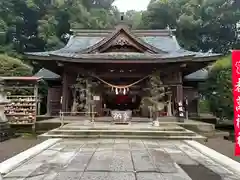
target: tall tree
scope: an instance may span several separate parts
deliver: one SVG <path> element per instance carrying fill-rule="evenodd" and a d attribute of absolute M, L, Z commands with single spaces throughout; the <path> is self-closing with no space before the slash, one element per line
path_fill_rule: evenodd
<path fill-rule="evenodd" d="M 210 51 L 221 53 L 228 53 L 229 49 L 231 49 L 237 45 L 237 29 L 236 25 L 240 18 L 240 7 L 235 5 L 233 0 L 214 0 L 210 1 L 206 0 L 155 0 L 150 3 L 147 11 L 143 15 L 143 19 L 142 26 L 146 28 L 154 29 L 165 28 L 169 26 L 177 29 L 177 35 L 180 42 L 186 49 L 197 51 Z"/>
<path fill-rule="evenodd" d="M 70 0 L 66 1 L 62 0 L 7 0 L 9 1 L 0 0 L 0 51 L 5 52 L 10 49 L 19 53 L 22 53 L 26 51 L 41 51 L 57 49 L 63 46 L 67 41 L 71 32 L 70 31 L 70 27 L 77 28 L 90 28 L 99 29 L 110 28 L 119 20 L 119 11 L 112 6 L 113 0 L 93 0 L 89 1 L 83 0 Z"/>
<path fill-rule="evenodd" d="M 219 118 L 221 119 L 225 119 L 232 120 L 233 118 L 233 109 L 234 109 L 233 105 L 232 86 L 232 82 L 231 78 L 232 74 L 231 67 L 231 58 L 232 57 L 228 56 L 226 57 L 221 59 L 216 62 L 213 66 L 209 72 L 209 76 L 208 80 L 199 86 L 201 94 L 208 100 L 209 107 L 211 112 Z"/>
<path fill-rule="evenodd" d="M 126 23 L 133 29 L 135 29 L 139 28 L 142 20 L 142 12 L 140 11 L 129 10 L 131 11 L 127 11 L 125 14 Z"/>

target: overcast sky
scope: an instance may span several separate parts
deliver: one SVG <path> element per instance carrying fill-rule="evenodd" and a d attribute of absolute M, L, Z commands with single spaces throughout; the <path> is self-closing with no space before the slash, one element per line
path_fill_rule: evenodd
<path fill-rule="evenodd" d="M 137 11 L 146 10 L 147 7 L 150 1 L 151 0 L 115 0 L 114 5 L 118 7 L 118 8 L 121 12 L 125 12 L 129 10 L 135 10 Z"/>

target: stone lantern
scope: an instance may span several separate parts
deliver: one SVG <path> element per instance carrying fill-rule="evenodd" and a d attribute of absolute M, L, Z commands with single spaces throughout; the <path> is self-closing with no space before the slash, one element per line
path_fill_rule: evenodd
<path fill-rule="evenodd" d="M 0 80 L 0 142 L 5 140 L 9 138 L 10 134 L 10 127 L 8 123 L 8 120 L 4 112 L 4 109 L 5 105 L 9 103 L 9 101 L 6 97 L 4 90 L 4 84 L 3 80 Z"/>

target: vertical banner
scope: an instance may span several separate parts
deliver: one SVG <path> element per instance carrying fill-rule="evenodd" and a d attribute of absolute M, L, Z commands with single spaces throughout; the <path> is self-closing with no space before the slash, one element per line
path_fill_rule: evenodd
<path fill-rule="evenodd" d="M 232 53 L 232 78 L 233 90 L 234 108 L 234 120 L 235 138 L 235 156 L 240 156 L 240 50 L 233 50 Z"/>

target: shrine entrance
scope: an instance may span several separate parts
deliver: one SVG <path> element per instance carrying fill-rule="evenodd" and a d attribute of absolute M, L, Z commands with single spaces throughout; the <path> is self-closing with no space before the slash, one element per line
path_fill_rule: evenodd
<path fill-rule="evenodd" d="M 158 113 L 158 116 L 171 116 L 174 114 L 173 109 L 173 100 L 172 96 L 174 93 L 174 86 L 173 88 L 166 86 L 162 83 L 161 78 L 155 80 L 156 76 L 154 73 L 149 75 L 132 80 L 127 81 L 113 80 L 112 81 L 103 79 L 97 76 L 92 75 L 92 77 L 84 77 L 78 76 L 76 80 L 76 84 L 72 85 L 72 100 L 68 101 L 71 106 L 71 113 L 73 116 L 75 111 L 78 114 L 84 114 L 84 112 L 91 113 L 93 110 L 96 114 L 96 116 L 113 116 L 110 114 L 114 111 L 130 111 L 132 116 L 137 117 L 150 117 L 153 111 Z"/>
<path fill-rule="evenodd" d="M 120 111 L 128 110 L 135 111 L 139 109 L 140 107 L 141 101 L 141 97 L 137 95 L 130 95 L 132 94 L 124 95 L 119 95 L 107 94 L 103 96 L 104 102 L 104 107 L 111 110 L 122 110 Z"/>

